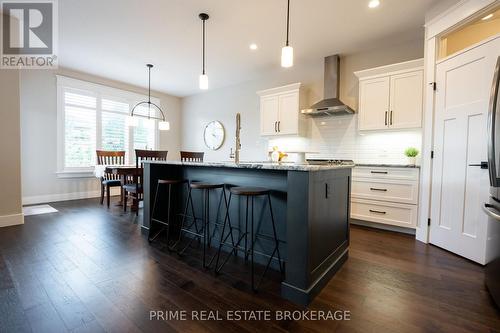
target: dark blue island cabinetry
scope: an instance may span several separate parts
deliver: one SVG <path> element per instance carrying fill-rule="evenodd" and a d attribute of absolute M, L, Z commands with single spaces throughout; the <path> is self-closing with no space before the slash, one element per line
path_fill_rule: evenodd
<path fill-rule="evenodd" d="M 144 177 L 144 211 L 143 230 L 148 231 L 152 208 L 158 179 L 184 179 L 192 181 L 221 182 L 227 184 L 227 188 L 234 186 L 258 186 L 270 189 L 272 204 L 280 246 L 281 257 L 285 264 L 285 274 L 281 289 L 281 293 L 283 297 L 299 304 L 307 305 L 331 278 L 347 259 L 349 244 L 349 214 L 351 170 L 354 165 L 330 166 L 259 163 L 241 163 L 179 162 L 145 162 Z M 255 228 L 260 234 L 272 234 L 267 198 L 263 197 L 255 200 Z M 229 213 L 232 225 L 244 229 L 246 200 L 234 196 L 229 209 Z M 187 185 L 173 186 L 172 197 L 173 211 L 182 212 L 187 196 Z M 274 245 L 270 242 L 258 239 L 255 243 L 255 261 L 265 264 Z M 223 221 L 225 212 L 224 206 L 219 204 L 220 195 L 210 195 L 211 219 Z M 161 200 L 157 206 L 155 213 L 156 219 L 165 216 L 168 197 L 168 193 L 162 193 Z M 201 193 L 194 193 L 195 215 L 202 217 L 202 202 Z M 274 260 L 271 267 L 278 269 L 278 262 Z M 235 230 L 235 237 L 239 231 Z"/>

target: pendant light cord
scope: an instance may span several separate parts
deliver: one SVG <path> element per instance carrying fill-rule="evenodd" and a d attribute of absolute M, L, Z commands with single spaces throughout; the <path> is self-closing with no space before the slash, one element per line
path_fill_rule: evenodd
<path fill-rule="evenodd" d="M 289 16 L 290 4 L 290 0 L 288 0 L 287 7 L 287 27 L 286 42 L 286 46 L 289 46 Z"/>
<path fill-rule="evenodd" d="M 202 74 L 205 75 L 205 20 L 202 20 Z"/>
<path fill-rule="evenodd" d="M 150 105 L 151 101 L 151 68 L 149 65 L 148 67 L 149 72 L 148 77 L 148 102 Z"/>
<path fill-rule="evenodd" d="M 148 121 L 151 117 L 151 69 L 152 65 L 148 66 Z"/>

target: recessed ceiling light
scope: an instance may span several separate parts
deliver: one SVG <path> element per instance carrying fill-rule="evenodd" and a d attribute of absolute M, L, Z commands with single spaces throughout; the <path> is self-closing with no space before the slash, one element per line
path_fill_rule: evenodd
<path fill-rule="evenodd" d="M 380 1 L 378 0 L 371 0 L 368 5 L 369 8 L 375 8 L 379 6 L 380 5 Z"/>
<path fill-rule="evenodd" d="M 493 13 L 490 14 L 482 18 L 482 20 L 487 20 L 493 17 Z"/>
<path fill-rule="evenodd" d="M 257 50 L 258 48 L 257 44 L 253 43 L 252 42 L 249 46 L 250 50 Z"/>

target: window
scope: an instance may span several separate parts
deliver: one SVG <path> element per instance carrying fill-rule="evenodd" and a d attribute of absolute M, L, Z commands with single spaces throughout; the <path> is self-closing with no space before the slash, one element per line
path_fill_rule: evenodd
<path fill-rule="evenodd" d="M 131 164 L 135 162 L 134 149 L 156 149 L 158 140 L 157 121 L 139 117 L 139 127 L 128 127 L 126 120 L 132 107 L 139 102 L 146 100 L 147 96 L 137 94 L 100 85 L 90 83 L 61 76 L 57 76 L 58 90 L 58 174 L 63 177 L 74 176 L 91 176 L 96 162 L 96 149 L 105 150 L 126 150 L 126 160 Z M 148 113 L 148 107 L 139 107 L 137 113 L 143 115 Z M 159 104 L 159 100 L 152 97 L 152 102 Z"/>

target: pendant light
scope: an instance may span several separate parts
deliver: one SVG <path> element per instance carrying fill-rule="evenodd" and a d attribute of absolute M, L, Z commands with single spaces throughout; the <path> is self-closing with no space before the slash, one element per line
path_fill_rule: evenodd
<path fill-rule="evenodd" d="M 282 48 L 281 59 L 281 66 L 286 68 L 294 66 L 293 65 L 293 49 L 289 44 L 289 16 L 290 4 L 290 0 L 288 0 L 287 3 L 287 21 L 286 42 L 285 46 Z"/>
<path fill-rule="evenodd" d="M 158 124 L 158 129 L 162 131 L 170 129 L 170 122 L 166 121 L 165 116 L 161 108 L 157 105 L 151 101 L 151 68 L 154 66 L 151 64 L 147 64 L 148 70 L 148 101 L 143 101 L 136 104 L 132 109 L 130 114 L 127 118 L 127 125 L 133 127 L 138 126 L 138 117 L 145 118 L 149 120 L 160 120 Z M 148 112 L 147 116 L 140 114 L 134 114 L 136 108 L 141 105 L 148 105 Z M 152 109 L 158 111 L 161 116 L 151 115 Z"/>
<path fill-rule="evenodd" d="M 205 72 L 205 21 L 209 19 L 209 15 L 205 13 L 201 13 L 200 12 L 199 17 L 202 21 L 202 73 L 199 77 L 199 88 L 203 90 L 209 89 L 208 88 L 208 77 Z"/>

